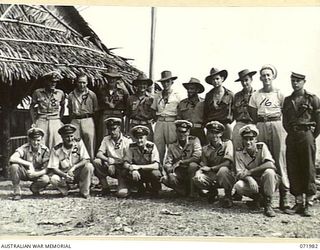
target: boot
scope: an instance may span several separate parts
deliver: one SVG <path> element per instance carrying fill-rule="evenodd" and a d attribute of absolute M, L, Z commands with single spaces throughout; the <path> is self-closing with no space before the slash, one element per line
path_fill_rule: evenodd
<path fill-rule="evenodd" d="M 263 207 L 263 202 L 261 202 L 261 196 L 259 193 L 255 194 L 249 197 L 253 199 L 252 201 L 247 201 L 246 204 L 250 209 L 255 210 L 259 210 L 262 205 Z"/>
<path fill-rule="evenodd" d="M 280 189 L 279 193 L 280 197 L 279 205 L 280 211 L 281 209 L 284 213 L 288 214 L 292 214 L 292 210 L 291 212 L 289 202 L 289 196 L 288 198 L 289 193 L 288 190 Z"/>
<path fill-rule="evenodd" d="M 265 196 L 265 200 L 264 213 L 267 217 L 275 217 L 276 215 L 272 207 L 272 197 L 268 196 Z"/>
<path fill-rule="evenodd" d="M 218 192 L 217 188 L 213 187 L 215 188 L 211 188 L 207 194 L 207 197 L 208 203 L 212 204 L 213 203 L 219 199 Z"/>
<path fill-rule="evenodd" d="M 311 210 L 312 202 L 310 202 L 306 201 L 305 203 L 305 207 L 302 215 L 305 217 L 311 217 L 312 215 L 313 214 Z"/>
<path fill-rule="evenodd" d="M 231 193 L 231 190 L 225 190 L 225 197 L 224 197 L 222 206 L 225 208 L 230 208 L 234 205 L 233 204 Z"/>

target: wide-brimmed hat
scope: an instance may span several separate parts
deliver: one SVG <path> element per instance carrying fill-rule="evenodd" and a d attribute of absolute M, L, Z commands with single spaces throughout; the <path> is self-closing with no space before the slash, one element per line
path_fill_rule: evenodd
<path fill-rule="evenodd" d="M 225 81 L 228 75 L 228 74 L 227 70 L 219 70 L 218 68 L 214 68 L 214 67 L 210 70 L 210 74 L 205 78 L 205 80 L 208 84 L 212 84 L 211 81 L 211 80 L 214 76 L 219 74 L 219 75 L 223 77 L 225 79 L 222 81 Z"/>
<path fill-rule="evenodd" d="M 110 68 L 107 69 L 107 71 L 103 72 L 102 73 L 103 76 L 113 78 L 122 78 L 122 77 L 115 68 L 110 67 Z"/>
<path fill-rule="evenodd" d="M 175 80 L 179 77 L 175 76 L 172 76 L 172 72 L 167 70 L 162 72 L 161 73 L 161 79 L 157 81 L 160 82 L 165 81 L 170 79 Z"/>
<path fill-rule="evenodd" d="M 239 77 L 236 81 L 235 79 L 235 82 L 238 82 L 242 80 L 245 76 L 249 75 L 251 77 L 257 73 L 257 71 L 251 71 L 247 69 L 245 69 L 239 72 L 238 73 Z"/>
<path fill-rule="evenodd" d="M 187 89 L 189 85 L 193 85 L 197 87 L 198 89 L 198 93 L 200 93 L 204 92 L 205 88 L 204 90 L 204 87 L 197 78 L 190 77 L 192 78 L 188 81 L 190 82 L 184 83 L 183 82 L 183 86 Z"/>
<path fill-rule="evenodd" d="M 148 87 L 152 85 L 153 83 L 153 81 L 151 79 L 147 78 L 148 77 L 144 74 L 139 74 L 137 78 L 136 79 L 132 81 L 132 85 L 137 86 L 138 84 L 145 83 L 149 86 Z"/>
<path fill-rule="evenodd" d="M 274 66 L 270 64 L 266 64 L 265 66 L 264 64 L 260 70 L 260 74 L 261 72 L 261 71 L 265 69 L 269 69 L 273 72 L 274 78 L 275 80 L 277 76 L 277 71 L 275 67 Z"/>
<path fill-rule="evenodd" d="M 62 76 L 60 72 L 61 71 L 55 70 L 48 72 L 43 74 L 42 77 L 45 80 L 58 81 L 62 80 L 63 77 Z"/>

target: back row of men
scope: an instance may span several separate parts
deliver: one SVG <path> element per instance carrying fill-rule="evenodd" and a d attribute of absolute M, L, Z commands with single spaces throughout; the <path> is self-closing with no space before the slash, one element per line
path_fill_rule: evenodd
<path fill-rule="evenodd" d="M 64 185 L 59 190 L 66 195 L 66 186 L 61 181 L 80 179 L 85 176 L 86 181 L 80 181 L 80 193 L 85 197 L 89 196 L 90 175 L 94 170 L 101 183 L 103 193 L 108 193 L 107 175 L 117 177 L 119 183 L 118 196 L 124 197 L 130 193 L 130 181 L 143 183 L 143 187 L 157 193 L 161 186 L 159 181 L 174 189 L 180 194 L 193 196 L 197 194 L 203 194 L 202 189 L 210 190 L 206 195 L 213 200 L 217 197 L 217 186 L 225 189 L 224 207 L 232 207 L 231 193 L 233 186 L 238 194 L 247 195 L 253 199 L 253 205 L 263 204 L 266 216 L 274 216 L 270 201 L 279 182 L 280 209 L 289 213 L 288 195 L 289 189 L 296 198 L 295 212 L 308 216 L 313 197 L 316 193 L 315 176 L 315 139 L 320 131 L 319 115 L 320 105 L 319 98 L 304 90 L 305 75 L 292 73 L 291 78 L 293 94 L 285 98 L 278 89 L 273 87 L 273 81 L 277 76 L 277 70 L 271 65 L 264 65 L 259 72 L 264 87 L 257 91 L 252 90 L 251 83 L 257 71 L 241 70 L 237 81 L 242 83 L 243 89 L 234 96 L 231 91 L 222 86 L 228 75 L 227 71 L 212 68 L 205 81 L 213 86 L 203 100 L 197 95 L 205 90 L 199 79 L 191 78 L 189 82 L 183 84 L 188 93 L 188 98 L 181 100 L 178 94 L 172 90 L 172 85 L 177 78 L 168 71 L 162 72 L 160 81 L 164 89 L 152 97 L 146 93 L 152 81 L 141 74 L 132 84 L 136 90 L 134 95 L 130 96 L 116 85 L 121 76 L 115 71 L 104 73 L 109 83 L 100 93 L 100 109 L 103 113 L 102 117 L 103 131 L 108 131 L 109 136 L 104 138 L 95 159 L 95 129 L 93 117 L 98 108 L 98 98 L 87 87 L 87 77 L 82 75 L 77 78 L 77 88 L 68 96 L 68 104 L 72 125 L 61 126 L 60 118 L 63 113 L 64 93 L 54 87 L 61 77 L 56 71 L 45 75 L 46 88 L 36 90 L 32 97 L 31 116 L 37 128 L 33 134 L 38 134 L 50 148 L 54 145 L 47 168 L 59 169 L 49 178 L 55 186 Z M 81 142 L 73 138 L 82 138 L 89 155 L 85 161 L 73 162 L 72 158 L 81 156 Z M 17 170 L 23 164 L 15 159 L 25 155 L 17 150 L 10 160 Z M 135 142 L 131 145 L 129 139 L 120 132 L 120 126 L 135 138 Z M 60 138 L 56 131 L 60 131 L 63 143 L 56 145 Z M 20 198 L 19 188 L 15 188 L 15 196 Z M 236 123 L 232 132 L 230 125 L 234 119 Z M 141 169 L 147 170 L 148 175 L 141 174 Z M 59 168 L 69 171 L 60 173 Z M 261 203 L 260 193 L 265 197 Z M 154 132 L 151 125 L 156 122 Z M 77 175 L 72 172 L 81 169 Z M 90 157 L 95 168 L 89 162 Z M 41 189 L 35 188 L 36 194 Z M 30 159 L 37 159 L 35 155 Z"/>

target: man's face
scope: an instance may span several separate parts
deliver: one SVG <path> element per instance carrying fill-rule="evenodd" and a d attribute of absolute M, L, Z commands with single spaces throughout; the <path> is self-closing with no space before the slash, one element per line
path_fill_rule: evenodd
<path fill-rule="evenodd" d="M 42 136 L 36 136 L 38 137 L 30 138 L 29 139 L 32 149 L 38 149 L 40 145 L 42 138 Z"/>
<path fill-rule="evenodd" d="M 74 135 L 73 133 L 71 134 L 66 134 L 62 135 L 63 144 L 67 147 L 69 147 L 73 144 L 75 137 L 74 139 Z"/>
<path fill-rule="evenodd" d="M 78 90 L 83 91 L 85 90 L 88 84 L 88 80 L 86 76 L 83 76 L 79 77 L 76 84 L 78 89 Z"/>
<path fill-rule="evenodd" d="M 219 75 L 216 75 L 212 77 L 211 84 L 212 84 L 214 88 L 220 87 L 222 84 L 224 80 L 224 77 L 223 77 Z"/>
<path fill-rule="evenodd" d="M 138 146 L 139 147 L 144 147 L 147 141 L 147 136 L 145 135 L 138 135 L 138 136 L 134 138 L 134 140 Z"/>
<path fill-rule="evenodd" d="M 241 81 L 242 86 L 244 90 L 249 91 L 251 88 L 252 81 L 252 77 L 248 75 L 246 75 Z"/>
<path fill-rule="evenodd" d="M 108 83 L 110 88 L 115 88 L 117 86 L 118 78 L 110 77 L 108 79 Z"/>
<path fill-rule="evenodd" d="M 194 97 L 198 94 L 198 90 L 196 86 L 192 85 L 189 85 L 187 88 L 188 98 L 190 98 Z"/>
<path fill-rule="evenodd" d="M 260 73 L 260 80 L 262 81 L 263 85 L 271 85 L 274 78 L 274 75 L 272 70 L 270 69 L 263 69 Z"/>
<path fill-rule="evenodd" d="M 145 83 L 139 83 L 136 88 L 137 92 L 140 93 L 145 93 L 147 91 L 148 87 L 149 86 Z"/>
<path fill-rule="evenodd" d="M 185 141 L 190 133 L 190 130 L 185 131 L 181 131 L 178 129 L 176 130 L 177 138 L 179 141 Z"/>
<path fill-rule="evenodd" d="M 57 80 L 53 79 L 47 79 L 46 81 L 46 85 L 49 90 L 55 90 L 56 86 L 58 82 Z"/>
<path fill-rule="evenodd" d="M 210 144 L 215 145 L 220 142 L 221 138 L 223 134 L 224 133 L 220 133 L 212 131 L 208 131 L 207 134 L 207 138 Z"/>
<path fill-rule="evenodd" d="M 108 128 L 108 133 L 111 137 L 113 140 L 117 140 L 120 136 L 121 131 L 120 126 L 115 126 L 117 127 L 112 127 Z"/>
<path fill-rule="evenodd" d="M 171 79 L 169 79 L 161 82 L 163 87 L 163 90 L 168 91 L 170 90 L 173 83 L 173 80 Z"/>
<path fill-rule="evenodd" d="M 298 91 L 302 89 L 303 89 L 305 82 L 306 81 L 295 77 L 291 77 L 291 81 L 292 87 L 294 91 Z"/>
<path fill-rule="evenodd" d="M 245 150 L 255 150 L 256 148 L 256 144 L 257 140 L 256 137 L 252 136 L 246 136 L 242 137 L 242 143 Z"/>

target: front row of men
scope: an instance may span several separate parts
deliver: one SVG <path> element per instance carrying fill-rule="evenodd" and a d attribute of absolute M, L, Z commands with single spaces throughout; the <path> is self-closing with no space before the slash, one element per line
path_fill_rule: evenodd
<path fill-rule="evenodd" d="M 223 208 L 231 208 L 233 204 L 231 193 L 233 188 L 240 194 L 252 198 L 248 205 L 253 208 L 259 208 L 262 204 L 265 216 L 274 217 L 275 213 L 272 208 L 272 198 L 278 185 L 278 177 L 272 156 L 265 143 L 257 142 L 258 130 L 253 124 L 244 126 L 239 132 L 243 141 L 243 148 L 238 148 L 233 153 L 233 146 L 231 141 L 221 139 L 225 129 L 224 125 L 216 121 L 212 121 L 206 124 L 208 145 L 202 148 L 198 138 L 189 135 L 193 124 L 186 120 L 179 120 L 175 121 L 177 136 L 177 141 L 169 145 L 162 170 L 160 166 L 159 154 L 156 145 L 146 139 L 151 131 L 147 127 L 139 125 L 132 128 L 131 133 L 135 142 L 121 133 L 121 118 L 107 118 L 106 126 L 109 135 L 104 138 L 92 166 L 89 156 L 82 140 L 75 138 L 76 127 L 71 124 L 64 125 L 58 130 L 63 142 L 55 146 L 50 153 L 48 148 L 40 143 L 44 133 L 40 128 L 31 128 L 28 132 L 29 142 L 19 147 L 10 159 L 10 167 L 14 191 L 13 199 L 17 200 L 21 199 L 20 180 L 32 181 L 30 188 L 33 194 L 37 195 L 50 184 L 61 192 L 63 196 L 67 195 L 70 184 L 79 184 L 80 196 L 89 198 L 91 180 L 94 173 L 99 178 L 103 195 L 108 194 L 110 190 L 106 177 L 116 178 L 118 182 L 117 197 L 128 197 L 134 188 L 139 192 L 149 192 L 156 196 L 161 189 L 161 183 L 175 190 L 178 194 L 194 198 L 205 195 L 210 202 L 217 200 L 218 196 L 218 188 L 223 188 L 225 196 L 222 201 Z M 310 217 L 309 209 L 307 205 L 304 209 L 300 207 L 298 212 Z"/>

